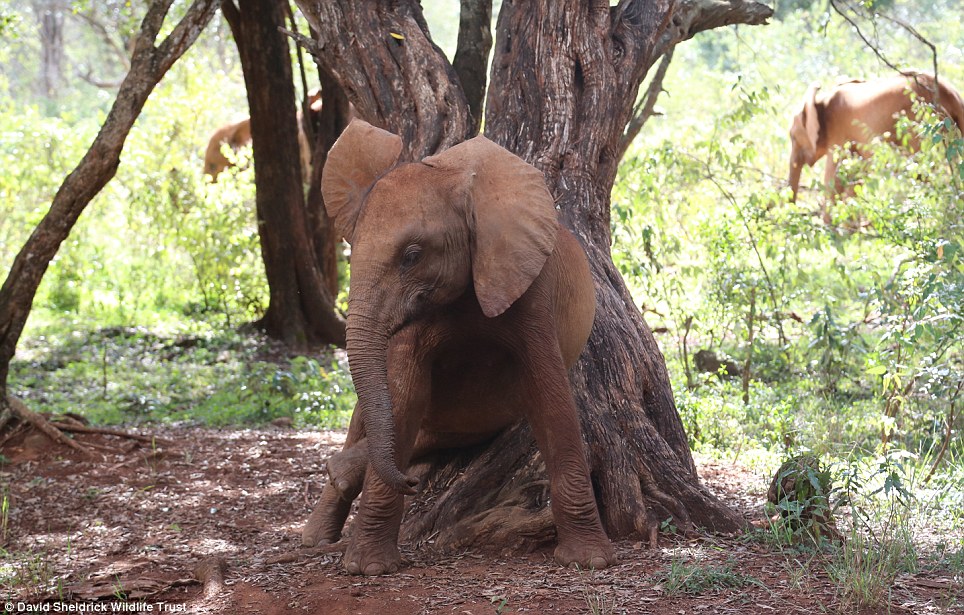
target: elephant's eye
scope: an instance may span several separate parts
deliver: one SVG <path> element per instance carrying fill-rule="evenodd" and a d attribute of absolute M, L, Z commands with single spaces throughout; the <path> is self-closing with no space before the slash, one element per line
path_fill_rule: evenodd
<path fill-rule="evenodd" d="M 408 269 L 417 264 L 421 257 L 422 253 L 421 247 L 417 245 L 410 245 L 405 251 L 402 256 L 401 263 L 401 267 L 404 269 Z"/>

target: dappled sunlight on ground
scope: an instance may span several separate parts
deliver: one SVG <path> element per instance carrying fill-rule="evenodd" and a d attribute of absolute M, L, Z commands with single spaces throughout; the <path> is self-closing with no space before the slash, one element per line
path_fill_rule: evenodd
<path fill-rule="evenodd" d="M 493 553 L 438 553 L 430 546 L 401 545 L 403 564 L 398 575 L 380 578 L 352 577 L 341 569 L 341 546 L 309 550 L 300 547 L 300 529 L 322 490 L 325 458 L 344 443 L 344 432 L 299 432 L 276 428 L 228 430 L 177 427 L 156 429 L 154 445 L 106 436 L 84 436 L 84 441 L 105 447 L 102 460 L 85 461 L 32 435 L 8 442 L 2 453 L 10 460 L 0 475 L 9 499 L 5 561 L 0 567 L 0 584 L 19 599 L 110 599 L 117 594 L 187 605 L 190 613 L 446 613 L 477 614 L 497 612 L 565 613 L 608 612 L 690 613 L 813 612 L 839 602 L 832 583 L 813 555 L 792 555 L 748 536 L 684 538 L 664 533 L 656 550 L 635 540 L 616 543 L 620 564 L 603 572 L 562 569 L 553 562 L 550 548 L 531 554 Z M 697 457 L 702 478 L 716 494 L 760 525 L 768 477 L 734 462 Z M 962 595 L 961 578 L 925 569 L 916 575 L 900 575 L 891 598 L 890 613 L 937 613 Z M 195 566 L 214 557 L 226 563 L 223 583 L 207 594 L 195 577 Z M 706 585 L 673 585 L 691 574 Z"/>

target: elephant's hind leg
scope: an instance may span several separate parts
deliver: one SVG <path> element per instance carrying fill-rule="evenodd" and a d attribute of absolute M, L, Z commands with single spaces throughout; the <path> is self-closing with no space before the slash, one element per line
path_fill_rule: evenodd
<path fill-rule="evenodd" d="M 572 396 L 564 363 L 558 345 L 554 347 L 555 337 L 554 332 L 532 327 L 526 334 L 529 348 L 550 349 L 542 352 L 530 352 L 524 362 L 528 386 L 525 412 L 540 450 L 545 460 L 550 482 L 551 508 L 558 535 L 558 545 L 553 555 L 560 565 L 600 569 L 616 564 L 615 551 L 601 524 L 590 478 L 577 410 Z"/>

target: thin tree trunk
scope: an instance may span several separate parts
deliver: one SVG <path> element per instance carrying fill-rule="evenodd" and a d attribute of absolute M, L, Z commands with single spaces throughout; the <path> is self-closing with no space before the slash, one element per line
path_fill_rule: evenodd
<path fill-rule="evenodd" d="M 64 47 L 63 32 L 65 7 L 62 0 L 44 0 L 34 3 L 34 10 L 37 14 L 41 45 L 41 94 L 48 98 L 56 98 L 62 87 L 64 79 L 63 67 L 64 61 Z"/>
<path fill-rule="evenodd" d="M 0 403 L 5 401 L 9 366 L 41 280 L 48 266 L 86 206 L 116 173 L 125 140 L 151 92 L 174 62 L 187 50 L 214 15 L 218 5 L 217 0 L 196 0 L 167 38 L 159 46 L 154 44 L 173 0 L 155 0 L 148 9 L 135 44 L 130 70 L 121 85 L 116 99 L 102 127 L 90 148 L 75 170 L 68 175 L 55 196 L 50 209 L 35 229 L 17 256 L 0 291 Z"/>
<path fill-rule="evenodd" d="M 322 91 L 322 108 L 314 128 L 314 142 L 312 146 L 312 165 L 309 189 L 307 197 L 308 213 L 314 240 L 316 258 L 327 287 L 333 298 L 337 298 L 339 287 L 337 250 L 340 240 L 327 214 L 321 189 L 321 179 L 328 152 L 350 120 L 350 109 L 348 100 L 337 81 L 323 71 L 319 71 Z"/>
<path fill-rule="evenodd" d="M 672 47 L 663 55 L 658 67 L 651 80 L 644 95 L 634 108 L 632 118 L 627 125 L 619 145 L 620 159 L 624 156 L 629 146 L 651 116 L 656 115 L 655 106 L 659 96 L 663 91 L 662 85 L 666 74 L 671 63 L 674 49 Z"/>
<path fill-rule="evenodd" d="M 256 187 L 256 201 L 261 249 L 270 291 L 269 307 L 259 324 L 271 336 L 282 340 L 292 348 L 303 349 L 313 344 L 326 343 L 344 345 L 344 321 L 334 312 L 334 299 L 318 261 L 302 186 L 297 128 L 295 93 L 287 37 L 279 30 L 285 26 L 285 4 L 269 0 L 241 0 L 236 7 L 231 1 L 224 2 L 224 14 L 232 28 L 239 51 L 250 111 Z"/>
<path fill-rule="evenodd" d="M 623 149 L 622 142 L 642 80 L 662 49 L 691 36 L 703 25 L 740 22 L 761 24 L 771 10 L 754 2 L 704 0 L 707 16 L 693 8 L 701 3 L 666 0 L 587 3 L 576 0 L 504 0 L 498 21 L 496 47 L 486 106 L 485 135 L 543 170 L 564 220 L 586 247 L 597 288 L 596 320 L 589 344 L 571 375 L 603 523 L 612 538 L 635 536 L 654 538 L 661 521 L 672 517 L 678 527 L 733 531 L 745 521 L 701 486 L 674 401 L 664 359 L 610 257 L 610 195 Z M 486 446 L 425 461 L 419 469 L 428 487 L 412 501 L 402 529 L 403 540 L 419 542 L 433 537 L 437 545 L 458 547 L 513 543 L 523 547 L 534 547 L 553 537 L 545 469 L 526 425 L 520 422 Z M 338 74 L 352 101 L 368 110 L 366 118 L 404 136 L 417 156 L 446 148 L 448 141 L 433 135 L 460 135 L 471 126 L 456 110 L 426 120 L 420 113 L 398 113 L 418 100 L 448 100 L 453 86 L 448 71 L 438 70 L 435 83 L 423 85 L 395 55 L 384 56 L 385 32 L 420 20 L 413 2 L 371 2 L 363 10 L 344 3 L 296 0 L 324 43 L 323 54 L 344 62 L 355 49 L 365 49 L 367 57 Z M 407 55 L 432 48 L 423 32 L 410 27 L 403 32 Z M 438 55 L 418 58 L 419 67 L 442 61 Z"/>
<path fill-rule="evenodd" d="M 486 90 L 486 75 L 488 64 L 488 59 L 492 44 L 491 28 L 492 0 L 461 0 L 460 17 L 457 50 L 452 63 L 470 108 L 473 121 L 473 128 L 477 131 L 481 125 L 483 104 Z"/>

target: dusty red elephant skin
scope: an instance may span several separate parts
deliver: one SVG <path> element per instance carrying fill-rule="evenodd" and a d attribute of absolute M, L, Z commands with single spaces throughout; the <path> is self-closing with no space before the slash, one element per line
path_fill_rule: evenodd
<path fill-rule="evenodd" d="M 355 469 L 338 474 L 338 460 L 333 460 L 334 476 L 304 530 L 306 546 L 338 540 L 353 499 L 363 493 L 343 563 L 350 573 L 372 575 L 396 572 L 400 559 L 397 544 L 404 494 L 413 492 L 415 480 L 405 474 L 410 462 L 436 449 L 467 446 L 489 438 L 522 418 L 528 421 L 546 463 L 558 541 L 555 557 L 559 564 L 601 569 L 615 562 L 614 549 L 603 531 L 591 486 L 580 427 L 566 373 L 587 341 L 593 320 L 595 295 L 585 253 L 573 235 L 559 224 L 552 199 L 538 170 L 481 136 L 416 163 L 398 163 L 402 145 L 399 137 L 357 120 L 348 127 L 330 153 L 322 184 L 327 208 L 341 234 L 353 245 L 347 333 L 349 361 L 359 400 L 341 459 L 355 459 L 340 466 Z M 358 471 L 366 457 L 355 449 L 361 445 L 367 450 L 368 472 Z"/>

